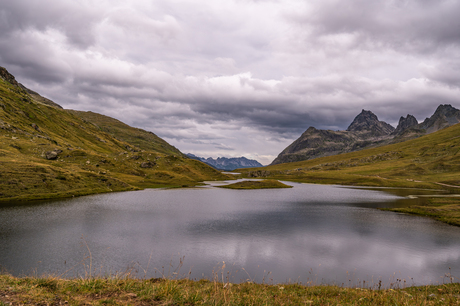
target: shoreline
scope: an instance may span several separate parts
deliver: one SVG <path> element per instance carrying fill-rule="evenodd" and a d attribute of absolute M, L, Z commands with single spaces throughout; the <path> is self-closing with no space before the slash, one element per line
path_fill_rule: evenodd
<path fill-rule="evenodd" d="M 324 184 L 315 182 L 307 182 L 296 180 L 291 180 L 284 178 L 273 178 L 280 181 L 306 184 L 321 185 L 333 185 L 347 188 L 366 189 L 375 190 L 373 189 L 390 190 L 417 190 L 445 192 L 447 194 L 420 195 L 411 195 L 406 198 L 422 198 L 427 199 L 428 205 L 416 205 L 400 208 L 378 208 L 382 210 L 403 213 L 431 218 L 444 223 L 455 226 L 460 226 L 460 194 L 450 193 L 454 190 L 446 189 L 437 189 L 385 186 L 359 186 L 343 184 L 337 182 Z M 118 190 L 103 190 L 87 191 L 79 193 L 77 192 L 66 192 L 62 194 L 47 194 L 44 196 L 20 196 L 8 199 L 0 199 L 0 207 L 20 205 L 26 205 L 29 203 L 53 200 L 62 200 L 71 199 L 76 197 L 116 192 L 135 191 L 139 191 L 147 189 L 172 188 L 195 188 L 205 182 L 198 182 L 193 186 L 189 186 L 185 187 L 177 185 L 142 187 L 144 188 L 133 186 L 130 188 L 125 188 Z M 211 181 L 215 183 L 220 181 Z M 266 179 L 273 179 L 271 178 L 263 178 Z M 256 178 L 255 180 L 261 180 Z M 211 185 L 210 187 L 216 187 Z"/>
<path fill-rule="evenodd" d="M 171 279 L 167 278 L 135 279 L 127 275 L 118 275 L 106 277 L 90 277 L 70 279 L 63 279 L 51 276 L 45 277 L 16 277 L 5 274 L 0 274 L 0 305 L 35 305 L 39 304 L 48 305 L 357 305 L 387 305 L 391 304 L 404 305 L 435 305 L 444 304 L 455 305 L 460 299 L 460 286 L 455 277 L 449 276 L 448 283 L 435 285 L 417 286 L 405 286 L 400 282 L 392 285 L 388 288 L 383 288 L 381 283 L 374 284 L 373 287 L 346 287 L 334 285 L 300 284 L 260 284 L 249 282 L 234 284 L 226 281 L 217 274 L 210 280 Z"/>

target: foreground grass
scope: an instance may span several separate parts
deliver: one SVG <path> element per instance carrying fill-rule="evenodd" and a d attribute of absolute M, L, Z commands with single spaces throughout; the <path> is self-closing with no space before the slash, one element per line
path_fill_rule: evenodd
<path fill-rule="evenodd" d="M 323 285 L 317 286 L 306 286 L 298 284 L 284 284 L 272 285 L 248 283 L 235 284 L 204 280 L 197 281 L 187 280 L 155 279 L 142 280 L 125 277 L 74 279 L 67 280 L 50 277 L 41 278 L 29 277 L 19 278 L 6 275 L 0 275 L 0 305 L 179 305 L 458 305 L 460 301 L 460 283 L 455 283 L 405 288 L 376 290 L 361 288 L 347 288 Z"/>
<path fill-rule="evenodd" d="M 401 208 L 385 209 L 390 211 L 406 213 L 417 215 L 426 216 L 430 217 L 442 222 L 456 226 L 460 226 L 460 198 L 444 197 L 439 198 L 433 198 L 429 199 L 428 204 L 421 206 L 413 206 Z"/>
<path fill-rule="evenodd" d="M 217 186 L 215 186 L 221 188 L 234 189 L 263 189 L 284 188 L 292 188 L 292 186 L 287 185 L 276 180 L 262 180 L 258 181 L 244 181 L 231 184 L 227 185 Z"/>

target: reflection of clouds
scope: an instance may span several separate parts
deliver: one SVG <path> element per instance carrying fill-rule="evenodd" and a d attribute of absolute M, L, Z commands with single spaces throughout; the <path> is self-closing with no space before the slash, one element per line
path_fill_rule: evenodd
<path fill-rule="evenodd" d="M 412 276 L 417 283 L 436 282 L 452 266 L 453 274 L 460 269 L 460 234 L 457 229 L 428 219 L 359 207 L 351 203 L 353 199 L 358 199 L 362 205 L 367 193 L 371 207 L 391 198 L 379 192 L 346 189 L 338 187 L 296 184 L 290 190 L 252 191 L 239 191 L 213 188 L 170 190 L 149 190 L 83 197 L 63 203 L 1 210 L 0 219 L 0 243 L 9 247 L 0 250 L 0 259 L 5 266 L 17 266 L 24 270 L 35 268 L 27 256 L 43 259 L 43 267 L 58 270 L 64 261 L 78 263 L 87 251 L 80 240 L 83 234 L 91 249 L 94 266 L 103 266 L 119 272 L 135 261 L 145 268 L 151 255 L 150 267 L 160 269 L 170 263 L 175 266 L 184 255 L 186 257 L 182 271 L 192 270 L 192 277 L 211 276 L 212 270 L 224 261 L 233 272 L 242 268 L 260 281 L 264 271 L 270 271 L 275 282 L 282 282 L 289 279 L 303 281 L 315 277 L 320 281 L 347 282 L 348 277 L 362 280 L 381 279 L 385 282 L 396 276 L 408 279 Z M 249 276 L 240 273 L 234 275 L 234 282 Z M 348 203 L 338 203 L 340 193 Z"/>

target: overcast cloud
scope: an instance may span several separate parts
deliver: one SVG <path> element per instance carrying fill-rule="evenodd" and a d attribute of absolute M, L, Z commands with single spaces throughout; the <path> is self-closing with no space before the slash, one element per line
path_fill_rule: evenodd
<path fill-rule="evenodd" d="M 88 0 L 0 0 L 0 64 L 16 76 L 18 81 L 67 108 L 103 113 L 134 126 L 152 131 L 186 153 L 190 152 L 200 156 L 246 156 L 268 164 L 288 145 L 310 126 L 331 129 L 345 129 L 362 109 L 371 110 L 381 119 L 395 126 L 401 115 L 412 114 L 420 121 L 431 115 L 439 104 L 450 104 L 460 109 L 460 0 L 385 0 L 379 1 L 357 0 L 227 0 L 223 1 L 183 0 L 92 1 Z"/>

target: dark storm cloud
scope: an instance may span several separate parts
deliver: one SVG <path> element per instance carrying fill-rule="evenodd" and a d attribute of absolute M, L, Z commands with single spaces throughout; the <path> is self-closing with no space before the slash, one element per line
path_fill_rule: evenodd
<path fill-rule="evenodd" d="M 216 157 L 220 155 L 256 157 L 267 163 L 310 126 L 332 130 L 345 129 L 362 109 L 373 111 L 380 119 L 396 125 L 401 115 L 412 114 L 420 121 L 432 114 L 438 105 L 447 103 L 460 108 L 460 19 L 457 15 L 460 10 L 460 1 L 414 1 L 320 0 L 246 1 L 240 0 L 220 2 L 171 0 L 167 1 L 80 1 L 52 0 L 34 1 L 18 0 L 2 3 L 0 10 L 0 65 L 5 66 L 21 82 L 67 108 L 96 111 L 149 130 L 166 139 L 183 151 Z"/>

